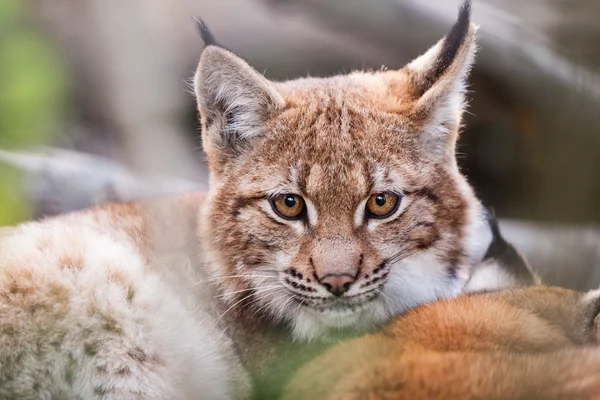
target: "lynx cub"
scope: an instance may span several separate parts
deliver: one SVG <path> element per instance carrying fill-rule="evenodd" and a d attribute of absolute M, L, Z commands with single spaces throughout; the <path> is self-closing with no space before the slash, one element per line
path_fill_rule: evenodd
<path fill-rule="evenodd" d="M 219 399 L 248 397 L 251 377 L 261 376 L 267 363 L 276 357 L 275 343 L 311 341 L 337 332 L 363 332 L 418 304 L 461 293 L 473 266 L 482 257 L 488 236 L 480 204 L 458 169 L 454 155 L 463 107 L 464 83 L 475 52 L 475 28 L 469 23 L 469 3 L 465 4 L 451 32 L 428 52 L 400 70 L 270 82 L 233 53 L 217 45 L 204 24 L 198 24 L 206 45 L 195 76 L 195 90 L 203 127 L 203 143 L 210 169 L 210 189 L 207 195 L 195 194 L 138 203 L 114 204 L 45 221 L 26 223 L 0 239 L 0 399 Z"/>

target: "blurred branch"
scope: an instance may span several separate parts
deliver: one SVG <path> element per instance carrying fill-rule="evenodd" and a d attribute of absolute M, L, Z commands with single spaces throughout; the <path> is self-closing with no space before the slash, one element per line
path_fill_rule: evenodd
<path fill-rule="evenodd" d="M 578 53 L 570 52 L 570 46 L 566 46 L 553 36 L 554 21 L 561 21 L 561 30 L 568 32 L 583 30 L 588 32 L 589 36 L 598 36 L 600 29 L 594 19 L 582 20 L 576 12 L 577 7 L 564 7 L 560 1 L 537 2 L 530 4 L 519 2 L 513 5 L 501 0 L 481 0 L 474 3 L 473 20 L 481 26 L 479 37 L 481 48 L 478 58 L 478 66 L 501 76 L 521 77 L 518 83 L 513 85 L 514 90 L 531 87 L 531 71 L 542 72 L 571 88 L 585 93 L 600 101 L 600 77 Z M 367 2 L 361 1 L 321 0 L 261 0 L 281 12 L 305 14 L 326 28 L 359 40 L 372 48 L 379 49 L 380 57 L 388 62 L 403 64 L 432 45 L 444 35 L 455 19 L 459 6 L 463 0 L 376 0 Z M 600 11 L 600 6 L 592 1 L 579 1 L 581 6 Z M 595 46 L 594 42 L 587 45 Z"/>
<path fill-rule="evenodd" d="M 12 152 L 0 150 L 0 161 L 25 171 L 27 178 L 23 180 L 26 190 L 35 206 L 37 216 L 48 216 L 85 208 L 110 201 L 127 201 L 169 194 L 205 189 L 206 185 L 202 183 L 158 174 L 137 174 L 117 162 L 98 156 L 55 148 L 47 148 L 34 151 L 20 152 Z"/>

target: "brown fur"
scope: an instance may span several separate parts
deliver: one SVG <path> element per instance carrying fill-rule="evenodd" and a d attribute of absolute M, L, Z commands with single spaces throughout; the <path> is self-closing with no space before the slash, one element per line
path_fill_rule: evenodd
<path fill-rule="evenodd" d="M 301 399 L 348 400 L 355 399 L 421 399 L 425 400 L 442 399 L 568 399 L 579 400 L 600 398 L 600 350 L 597 346 L 597 316 L 600 309 L 600 298 L 596 292 L 593 296 L 558 288 L 536 287 L 479 295 L 470 295 L 422 306 L 398 318 L 380 332 L 347 342 L 332 349 L 305 367 L 288 386 L 284 400 Z"/>
<path fill-rule="evenodd" d="M 270 82 L 233 53 L 219 46 L 203 22 L 198 27 L 207 42 L 195 76 L 195 91 L 203 125 L 203 142 L 210 168 L 211 191 L 201 217 L 203 244 L 226 301 L 262 320 L 290 323 L 296 337 L 312 339 L 342 329 L 363 331 L 414 305 L 459 294 L 480 255 L 479 230 L 484 223 L 480 203 L 456 166 L 455 147 L 462 114 L 464 82 L 474 56 L 476 28 L 470 24 L 468 2 L 449 35 L 423 56 L 398 71 L 362 72 L 328 78 L 309 78 L 283 82 Z M 369 219 L 363 210 L 369 196 L 389 191 L 401 195 L 399 212 L 384 220 Z M 299 222 L 279 218 L 269 203 L 270 197 L 289 194 L 302 197 L 307 205 L 306 216 Z M 328 278 L 346 284 L 349 290 L 337 298 L 326 290 Z M 271 285 L 280 285 L 288 295 L 272 292 L 258 292 Z"/>

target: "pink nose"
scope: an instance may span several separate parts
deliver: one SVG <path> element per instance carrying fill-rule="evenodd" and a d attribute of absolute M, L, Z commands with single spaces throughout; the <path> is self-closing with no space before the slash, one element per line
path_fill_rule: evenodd
<path fill-rule="evenodd" d="M 339 297 L 350 289 L 351 285 L 355 282 L 355 278 L 347 274 L 329 274 L 320 279 L 320 283 L 331 293 Z"/>

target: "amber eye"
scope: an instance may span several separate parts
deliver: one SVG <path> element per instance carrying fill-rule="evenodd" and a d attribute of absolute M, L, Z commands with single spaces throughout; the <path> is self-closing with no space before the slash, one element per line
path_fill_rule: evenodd
<path fill-rule="evenodd" d="M 384 218 L 388 217 L 396 211 L 400 203 L 400 199 L 398 195 L 393 193 L 385 192 L 387 193 L 380 193 L 372 195 L 367 201 L 366 206 L 367 216 L 373 218 Z"/>
<path fill-rule="evenodd" d="M 289 220 L 300 219 L 304 215 L 305 207 L 305 203 L 302 197 L 292 194 L 283 194 L 275 197 L 271 200 L 271 204 L 276 213 L 281 217 L 285 219 L 291 219 Z"/>

